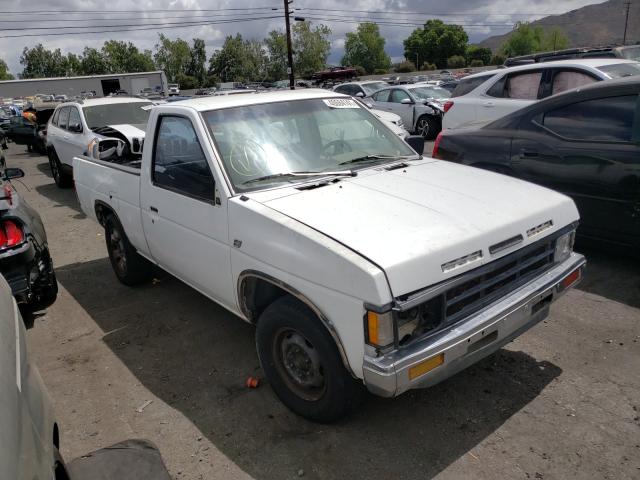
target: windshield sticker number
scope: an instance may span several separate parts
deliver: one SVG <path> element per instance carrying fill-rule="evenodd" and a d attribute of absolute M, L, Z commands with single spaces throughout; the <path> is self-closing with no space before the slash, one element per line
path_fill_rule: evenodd
<path fill-rule="evenodd" d="M 323 102 L 331 108 L 360 108 L 357 102 L 351 99 L 335 98 L 333 99 L 324 99 Z"/>

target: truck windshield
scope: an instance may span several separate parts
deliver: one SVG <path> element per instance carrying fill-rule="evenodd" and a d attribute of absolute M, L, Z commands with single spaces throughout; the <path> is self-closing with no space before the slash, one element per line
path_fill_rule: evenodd
<path fill-rule="evenodd" d="M 204 112 L 203 116 L 221 155 L 226 172 L 237 191 L 268 187 L 277 184 L 306 180 L 310 178 L 278 174 L 300 172 L 311 174 L 354 169 L 391 161 L 400 157 L 417 157 L 414 151 L 366 109 L 350 98 L 311 99 L 243 106 Z M 358 164 L 351 161 L 363 158 L 369 160 Z M 263 177 L 265 181 L 251 181 Z"/>
<path fill-rule="evenodd" d="M 137 125 L 147 123 L 150 111 L 142 109 L 142 107 L 154 105 L 150 102 L 131 102 L 127 103 L 116 103 L 82 107 L 89 129 L 102 127 L 110 125 L 130 124 Z"/>

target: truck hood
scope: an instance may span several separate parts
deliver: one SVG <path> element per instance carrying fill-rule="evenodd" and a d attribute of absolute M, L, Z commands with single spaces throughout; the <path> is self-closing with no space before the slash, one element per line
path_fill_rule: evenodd
<path fill-rule="evenodd" d="M 384 270 L 394 297 L 415 291 L 478 267 L 536 241 L 578 220 L 579 216 L 573 201 L 565 196 L 542 187 L 499 174 L 446 162 L 427 159 L 396 170 L 374 169 L 360 172 L 359 176 L 314 189 L 282 189 L 283 195 L 276 197 L 272 193 L 262 199 L 264 204 L 330 237 L 363 256 Z M 442 266 L 478 251 L 482 251 L 482 258 L 453 269 L 446 269 Z M 521 234 L 524 241 L 491 255 L 488 248 Z M 550 221 L 554 224 L 541 233 L 528 237 L 527 231 Z"/>

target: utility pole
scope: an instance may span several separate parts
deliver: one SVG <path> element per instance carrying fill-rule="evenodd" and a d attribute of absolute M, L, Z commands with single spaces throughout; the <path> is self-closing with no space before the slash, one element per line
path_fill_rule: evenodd
<path fill-rule="evenodd" d="M 416 71 L 420 70 L 419 69 L 419 54 L 420 53 L 416 52 L 416 64 L 415 62 Z"/>
<path fill-rule="evenodd" d="M 627 33 L 629 14 L 631 4 L 630 0 L 627 0 L 624 5 L 626 6 L 626 15 L 624 31 L 623 38 L 623 45 L 626 45 Z"/>
<path fill-rule="evenodd" d="M 292 52 L 291 37 L 289 4 L 293 2 L 293 0 L 284 0 L 284 9 L 285 17 L 286 33 L 287 49 L 288 65 L 289 85 L 291 90 L 295 89 L 295 84 L 293 66 L 293 57 Z"/>

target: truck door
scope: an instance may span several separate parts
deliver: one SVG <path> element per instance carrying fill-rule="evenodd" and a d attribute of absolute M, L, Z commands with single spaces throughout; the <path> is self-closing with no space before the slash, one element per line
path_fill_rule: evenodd
<path fill-rule="evenodd" d="M 208 157 L 208 149 L 204 148 L 206 135 L 196 118 L 170 114 L 160 114 L 157 119 L 155 134 L 153 141 L 150 167 L 143 170 L 141 180 L 140 204 L 144 231 L 151 255 L 163 268 L 228 308 L 234 308 L 235 294 L 231 278 L 230 250 L 228 242 L 228 230 L 226 197 L 216 195 L 216 181 L 211 168 L 213 159 Z"/>

